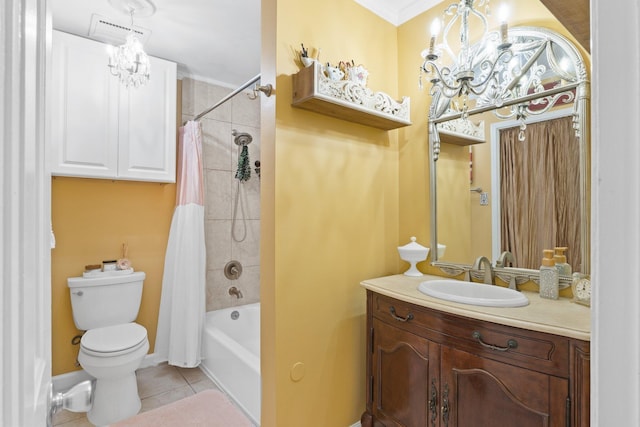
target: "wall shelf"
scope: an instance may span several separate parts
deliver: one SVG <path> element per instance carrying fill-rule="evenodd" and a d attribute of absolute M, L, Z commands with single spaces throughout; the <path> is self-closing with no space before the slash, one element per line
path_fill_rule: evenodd
<path fill-rule="evenodd" d="M 315 63 L 293 75 L 293 106 L 352 122 L 374 127 L 385 130 L 390 130 L 410 125 L 410 98 L 404 96 L 401 101 L 396 101 L 383 92 L 374 92 L 370 89 L 357 83 L 346 80 L 335 81 L 326 77 L 322 71 L 320 64 Z"/>

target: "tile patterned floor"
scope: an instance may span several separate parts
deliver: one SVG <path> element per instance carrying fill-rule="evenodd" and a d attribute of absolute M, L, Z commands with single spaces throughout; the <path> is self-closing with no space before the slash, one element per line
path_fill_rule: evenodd
<path fill-rule="evenodd" d="M 181 368 L 168 365 L 164 363 L 157 366 L 141 369 L 136 372 L 138 385 L 138 390 L 142 403 L 141 413 L 165 405 L 207 389 L 218 389 L 214 383 L 198 368 Z M 66 411 L 62 411 L 54 417 L 54 426 L 67 427 L 94 427 L 86 418 L 86 413 L 77 413 Z"/>

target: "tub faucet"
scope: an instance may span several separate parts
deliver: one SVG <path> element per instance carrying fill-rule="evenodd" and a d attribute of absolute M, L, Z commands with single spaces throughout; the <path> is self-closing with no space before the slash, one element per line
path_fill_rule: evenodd
<path fill-rule="evenodd" d="M 486 284 L 493 284 L 493 271 L 490 260 L 484 256 L 479 256 L 475 261 L 472 268 L 474 270 L 480 270 L 483 264 L 484 266 L 484 278 L 483 282 Z"/>
<path fill-rule="evenodd" d="M 233 295 L 237 297 L 237 299 L 243 298 L 242 292 L 234 286 L 230 288 L 229 289 L 228 291 L 229 295 Z"/>

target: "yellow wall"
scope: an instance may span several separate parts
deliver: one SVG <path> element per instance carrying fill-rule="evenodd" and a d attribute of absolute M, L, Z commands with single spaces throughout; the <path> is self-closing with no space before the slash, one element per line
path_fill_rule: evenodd
<path fill-rule="evenodd" d="M 98 264 L 104 260 L 122 258 L 122 244 L 128 243 L 128 256 L 134 269 L 146 273 L 140 310 L 136 322 L 146 327 L 150 344 L 149 353 L 153 353 L 155 340 L 164 266 L 164 258 L 175 201 L 176 185 L 172 184 L 61 177 L 53 177 L 51 198 L 52 224 L 56 239 L 56 248 L 51 251 L 52 321 L 52 375 L 58 375 L 81 369 L 75 365 L 79 346 L 71 344 L 72 338 L 81 333 L 74 326 L 68 288 L 66 282 L 67 278 L 81 276 L 85 265 Z M 176 125 L 180 127 L 182 112 L 182 82 L 178 80 L 176 94 Z"/>
<path fill-rule="evenodd" d="M 116 259 L 122 257 L 122 243 L 127 242 L 129 246 L 128 256 L 134 269 L 146 272 L 141 307 L 137 322 L 146 327 L 152 352 L 154 346 L 162 280 L 164 257 L 175 200 L 175 184 L 167 184 L 55 177 L 52 180 L 52 223 L 56 238 L 56 248 L 52 250 L 52 374 L 57 375 L 81 369 L 75 366 L 79 346 L 71 344 L 72 338 L 80 333 L 74 326 L 66 278 L 81 276 L 85 264 L 99 264 L 103 260 Z"/>
<path fill-rule="evenodd" d="M 358 420 L 365 404 L 364 352 L 365 334 L 365 294 L 358 284 L 362 279 L 396 273 L 406 268 L 397 255 L 396 246 L 406 243 L 412 234 L 427 245 L 429 241 L 428 163 L 427 116 L 429 101 L 428 91 L 417 88 L 420 53 L 427 41 L 427 30 L 433 17 L 442 15 L 442 6 L 430 10 L 397 28 L 350 1 L 330 0 L 319 2 L 292 0 L 263 0 L 263 80 L 276 82 L 276 98 L 263 100 L 262 119 L 262 213 L 261 258 L 263 427 L 298 426 L 303 419 L 306 426 L 348 426 Z M 387 132 L 291 107 L 291 75 L 298 71 L 297 52 L 301 42 L 312 51 L 322 47 L 321 62 L 353 59 L 370 69 L 369 87 L 398 96 L 411 96 L 412 126 Z M 537 0 L 511 1 L 513 25 L 526 23 L 558 29 L 559 25 Z M 418 266 L 428 272 L 426 262 Z"/>
<path fill-rule="evenodd" d="M 429 245 L 429 232 L 427 115 L 429 102 L 428 91 L 417 89 L 417 73 L 431 20 L 442 13 L 442 6 L 430 10 L 397 28 L 352 1 L 263 0 L 263 82 L 275 82 L 276 96 L 262 99 L 261 259 L 263 427 L 308 426 L 349 426 L 359 419 L 365 404 L 365 292 L 358 284 L 363 279 L 397 273 L 407 268 L 399 259 L 396 247 L 415 235 L 422 244 Z M 153 349 L 165 249 L 175 196 L 175 185 L 58 178 L 52 182 L 52 214 L 58 245 L 52 252 L 53 375 L 73 371 L 77 350 L 69 341 L 77 332 L 72 320 L 65 278 L 80 274 L 84 265 L 119 256 L 121 244 L 128 241 L 134 268 L 147 272 L 139 321 L 147 328 Z M 322 47 L 321 62 L 352 60 L 365 65 L 370 73 L 368 87 L 397 96 L 411 96 L 412 126 L 388 132 L 291 107 L 291 75 L 298 71 L 297 52 L 301 42 L 313 49 Z M 512 1 L 513 24 L 523 24 L 525 18 L 534 17 L 533 25 L 560 27 L 536 0 Z M 303 376 L 299 381 L 292 380 L 292 372 Z M 424 271 L 430 270 L 424 262 L 418 266 Z"/>
<path fill-rule="evenodd" d="M 343 426 L 355 423 L 364 410 L 365 390 L 365 291 L 358 285 L 363 279 L 395 273 L 398 268 L 398 192 L 397 131 L 388 132 L 292 107 L 292 75 L 299 70 L 296 53 L 302 43 L 311 49 L 322 48 L 321 61 L 351 60 L 366 65 L 370 73 L 368 87 L 398 96 L 396 28 L 352 1 L 332 0 L 320 2 L 281 0 L 277 3 L 277 21 L 271 30 L 263 24 L 265 34 L 274 29 L 277 74 L 276 83 L 274 145 L 269 147 L 263 136 L 262 228 L 261 295 L 263 303 L 263 343 L 263 426 Z M 297 383 L 291 376 L 292 367 L 299 363 L 293 374 L 301 373 L 305 375 Z M 273 261 L 273 271 L 263 263 L 270 257 Z M 263 58 L 263 73 L 269 74 Z M 263 124 L 263 135 L 270 132 Z"/>

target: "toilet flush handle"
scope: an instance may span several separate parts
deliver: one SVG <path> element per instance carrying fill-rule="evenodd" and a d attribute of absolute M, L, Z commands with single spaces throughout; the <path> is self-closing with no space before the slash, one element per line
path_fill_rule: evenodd
<path fill-rule="evenodd" d="M 73 292 L 71 293 L 78 296 L 83 296 L 83 291 L 79 290 L 81 291 Z"/>

